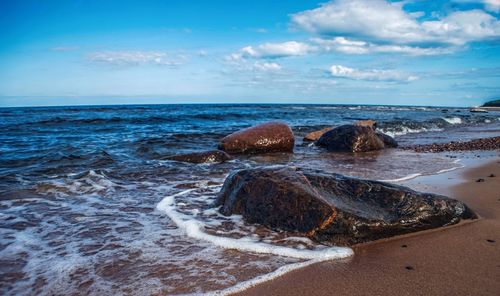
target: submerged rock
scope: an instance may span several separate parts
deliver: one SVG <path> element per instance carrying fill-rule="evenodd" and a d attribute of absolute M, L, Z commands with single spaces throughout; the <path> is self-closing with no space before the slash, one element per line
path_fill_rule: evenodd
<path fill-rule="evenodd" d="M 223 150 L 229 153 L 256 153 L 279 152 L 291 152 L 293 151 L 295 139 L 292 131 L 287 124 L 280 122 L 268 122 L 244 129 L 224 137 L 219 144 L 219 149 Z"/>
<path fill-rule="evenodd" d="M 396 148 L 398 147 L 398 143 L 397 142 L 394 138 L 390 136 L 380 132 L 376 132 L 377 137 L 382 140 L 386 148 Z"/>
<path fill-rule="evenodd" d="M 315 141 L 319 139 L 323 134 L 333 129 L 335 127 L 326 127 L 326 128 L 308 133 L 303 139 L 305 141 Z"/>
<path fill-rule="evenodd" d="M 477 216 L 462 202 L 442 196 L 428 193 L 420 193 L 405 187 L 377 181 L 364 180 L 315 170 L 309 170 L 279 166 L 242 170 L 231 174 L 226 180 L 218 196 L 217 205 L 221 205 L 220 212 L 225 215 L 240 214 L 247 222 L 262 224 L 272 229 L 297 232 L 319 242 L 340 245 L 349 245 L 458 223 L 462 219 L 473 219 Z"/>
<path fill-rule="evenodd" d="M 202 163 L 215 162 L 220 163 L 232 159 L 230 155 L 223 151 L 219 150 L 210 150 L 212 151 L 207 151 L 191 153 L 187 154 L 181 154 L 170 156 L 163 158 L 166 160 L 171 160 L 183 162 L 196 163 Z"/>
<path fill-rule="evenodd" d="M 364 126 L 346 125 L 342 125 L 327 132 L 320 137 L 316 143 L 318 146 L 327 148 L 330 151 L 338 151 L 361 152 L 384 149 L 385 147 L 383 140 L 378 137 L 374 130 L 370 127 Z"/>

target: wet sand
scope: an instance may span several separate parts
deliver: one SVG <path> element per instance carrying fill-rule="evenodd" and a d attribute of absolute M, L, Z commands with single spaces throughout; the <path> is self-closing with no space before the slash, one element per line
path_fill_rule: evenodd
<path fill-rule="evenodd" d="M 478 160 L 474 166 L 435 176 L 419 178 L 405 184 L 416 189 L 443 194 L 466 202 L 481 218 L 475 221 L 441 229 L 423 232 L 362 245 L 354 247 L 355 256 L 345 262 L 323 262 L 290 272 L 276 279 L 251 288 L 241 293 L 243 295 L 500 295 L 500 160 L 496 157 L 490 159 L 486 162 Z M 478 178 L 485 180 L 477 183 Z M 492 173 L 497 177 L 489 177 Z"/>

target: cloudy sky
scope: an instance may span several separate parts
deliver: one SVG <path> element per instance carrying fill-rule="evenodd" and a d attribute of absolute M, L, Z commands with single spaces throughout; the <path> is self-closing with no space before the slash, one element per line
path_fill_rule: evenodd
<path fill-rule="evenodd" d="M 368 0 L 335 0 L 328 2 L 298 0 L 276 1 L 223 1 L 219 0 L 163 1 L 83 1 L 76 0 L 16 1 L 0 0 L 0 106 L 144 103 L 228 103 L 237 102 L 260 103 L 325 103 L 447 105 L 467 106 L 479 104 L 489 99 L 500 97 L 500 0 L 400 1 Z"/>

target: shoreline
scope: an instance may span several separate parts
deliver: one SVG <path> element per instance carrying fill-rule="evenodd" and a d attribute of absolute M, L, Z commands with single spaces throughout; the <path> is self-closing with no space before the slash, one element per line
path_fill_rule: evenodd
<path fill-rule="evenodd" d="M 489 295 L 500 291 L 500 255 L 500 196 L 495 188 L 500 188 L 500 163 L 498 156 L 466 161 L 467 165 L 463 168 L 437 175 L 419 177 L 399 184 L 418 190 L 441 194 L 463 201 L 477 213 L 480 219 L 447 227 L 420 232 L 353 246 L 354 256 L 344 261 L 325 262 L 315 263 L 289 272 L 273 279 L 258 284 L 233 295 L 362 295 L 440 295 L 444 294 L 459 295 Z M 480 177 L 485 182 L 476 182 Z M 488 177 L 491 173 L 497 177 Z"/>

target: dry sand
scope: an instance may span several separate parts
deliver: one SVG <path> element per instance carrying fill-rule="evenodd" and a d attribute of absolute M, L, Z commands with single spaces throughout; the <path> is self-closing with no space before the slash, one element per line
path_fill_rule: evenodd
<path fill-rule="evenodd" d="M 424 179 L 408 184 L 412 187 L 425 187 L 427 191 L 444 194 L 466 202 L 482 219 L 453 226 L 356 246 L 354 257 L 345 262 L 324 262 L 291 272 L 281 277 L 244 291 L 243 295 L 434 295 L 500 295 L 500 161 L 496 158 L 481 167 L 474 167 Z M 475 182 L 481 178 L 485 182 Z M 488 177 L 491 173 L 497 177 Z"/>

